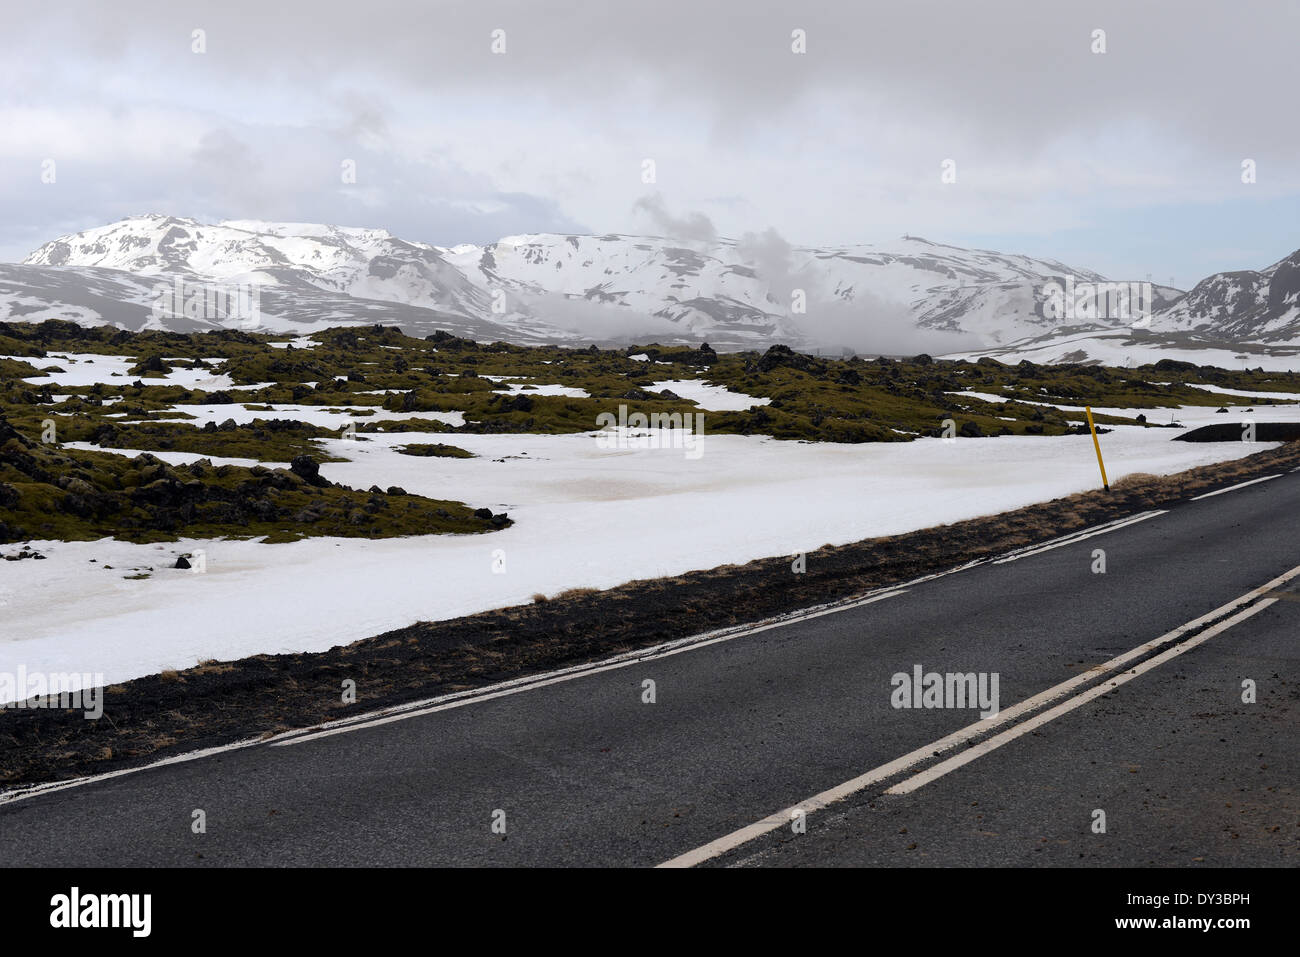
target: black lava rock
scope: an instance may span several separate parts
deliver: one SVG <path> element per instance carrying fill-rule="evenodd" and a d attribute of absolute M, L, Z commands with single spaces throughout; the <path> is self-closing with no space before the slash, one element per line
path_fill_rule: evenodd
<path fill-rule="evenodd" d="M 319 474 L 319 464 L 311 456 L 301 455 L 294 458 L 290 464 L 290 470 L 309 484 L 316 487 L 327 487 L 331 484 Z"/>

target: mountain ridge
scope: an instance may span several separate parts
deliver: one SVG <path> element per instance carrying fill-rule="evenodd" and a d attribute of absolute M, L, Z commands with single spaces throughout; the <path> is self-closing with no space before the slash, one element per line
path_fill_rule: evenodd
<path fill-rule="evenodd" d="M 813 247 L 791 246 L 774 233 L 701 242 L 647 235 L 523 233 L 485 244 L 437 245 L 399 238 L 386 229 L 243 219 L 209 223 L 161 214 L 144 214 L 57 238 L 38 247 L 20 264 L 0 266 L 0 319 L 47 316 L 65 299 L 79 321 L 108 321 L 129 328 L 175 328 L 177 317 L 156 318 L 145 286 L 163 280 L 257 284 L 262 293 L 260 328 L 297 333 L 327 324 L 387 321 L 422 335 L 441 329 L 472 337 L 529 343 L 613 343 L 651 338 L 684 343 L 708 342 L 725 349 L 760 348 L 779 342 L 799 348 L 845 347 L 866 353 L 910 351 L 1008 353 L 1058 334 L 1112 336 L 1128 331 L 1132 319 L 1091 318 L 1067 325 L 1045 313 L 1045 288 L 1054 282 L 1106 283 L 1103 275 L 1053 260 L 956 246 L 908 235 L 892 243 Z M 1218 272 L 1185 291 L 1155 285 L 1150 330 L 1169 334 L 1277 344 L 1300 342 L 1300 255 L 1298 251 L 1259 271 Z M 96 308 L 113 300 L 119 309 Z"/>

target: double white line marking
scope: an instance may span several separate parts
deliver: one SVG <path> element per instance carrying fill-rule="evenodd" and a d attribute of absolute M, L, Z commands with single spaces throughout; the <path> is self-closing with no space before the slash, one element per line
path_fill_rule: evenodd
<path fill-rule="evenodd" d="M 1278 601 L 1266 595 L 1300 575 L 1300 566 L 1202 616 L 1011 707 L 988 719 L 982 720 L 781 811 L 659 865 L 663 867 L 692 867 L 787 825 L 799 814 L 805 815 L 920 766 L 933 757 L 988 734 L 992 729 L 1009 724 L 1013 726 L 890 787 L 885 793 L 899 796 L 913 791 L 1091 701 L 1199 645 Z M 1016 724 L 1017 720 L 1099 678 L 1102 682 Z M 1173 641 L 1175 645 L 1124 671 L 1130 663 Z"/>

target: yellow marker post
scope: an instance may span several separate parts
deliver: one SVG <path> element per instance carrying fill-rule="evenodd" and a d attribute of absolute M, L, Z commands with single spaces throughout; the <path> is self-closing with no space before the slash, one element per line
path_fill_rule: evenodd
<path fill-rule="evenodd" d="M 1104 489 L 1109 492 L 1109 486 L 1105 470 L 1096 430 L 1093 420 L 1090 407 L 1084 407 L 1087 417 L 1094 444 L 1103 482 Z"/>

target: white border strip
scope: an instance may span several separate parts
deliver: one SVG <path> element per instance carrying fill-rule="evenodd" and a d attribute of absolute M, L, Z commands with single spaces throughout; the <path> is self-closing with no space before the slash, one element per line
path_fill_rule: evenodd
<path fill-rule="evenodd" d="M 1189 501 L 1198 501 L 1243 488 L 1248 486 L 1267 481 L 1280 477 L 1286 473 L 1280 473 L 1263 477 L 1243 482 L 1232 486 L 1193 497 Z"/>
<path fill-rule="evenodd" d="M 511 680 L 479 689 L 473 689 L 400 705 L 311 727 L 291 730 L 278 735 L 257 737 L 168 757 L 140 766 L 55 782 L 47 782 L 0 792 L 0 806 L 30 798 L 173 764 L 182 763 L 260 744 L 283 745 L 410 717 L 495 698 L 678 653 L 872 603 L 904 593 L 903 586 L 889 586 L 869 593 L 863 597 L 836 604 L 818 606 L 755 626 L 746 625 L 693 636 L 622 654 L 602 661 Z M 923 581 L 953 573 L 969 566 L 964 566 L 916 580 Z"/>
<path fill-rule="evenodd" d="M 776 812 L 754 823 L 658 865 L 663 868 L 682 868 L 691 867 L 723 854 L 788 824 L 797 812 L 805 815 L 925 763 L 930 758 L 963 744 L 1073 691 L 1080 686 L 1124 667 L 1128 662 L 1240 609 L 1243 604 L 1254 601 L 1300 574 L 1297 567 L 1232 601 L 1155 639 L 1151 640 L 1017 704 L 988 719 L 981 720 L 784 810 Z M 1204 638 L 1197 636 L 1188 640 L 1197 644 L 1250 614 L 1274 603 L 1277 599 L 1268 599 L 1228 620 Z M 1118 685 L 1103 684 L 1086 693 L 1095 697 Z M 1054 717 L 1065 712 L 1067 702 L 1046 713 Z M 1162 664 L 1176 647 L 1151 659 Z M 1013 728 L 992 740 L 1005 737 L 1018 728 Z M 989 748 L 974 755 L 968 760 L 988 752 Z"/>
<path fill-rule="evenodd" d="M 1110 523 L 1092 530 L 1087 530 L 1056 540 L 995 560 L 993 564 L 1003 564 L 1041 553 L 1056 548 L 1072 544 L 1102 534 L 1117 530 L 1160 515 L 1167 514 L 1167 510 L 1154 510 Z"/>
<path fill-rule="evenodd" d="M 148 769 L 187 762 L 217 754 L 241 749 L 262 743 L 265 739 L 259 737 L 194 751 L 161 759 L 146 765 L 61 781 L 47 782 L 0 793 L 0 806 L 29 798 L 52 793 L 92 783 L 124 776 Z"/>
<path fill-rule="evenodd" d="M 496 690 L 484 689 L 472 697 L 465 697 L 465 693 L 447 697 L 459 700 L 432 699 L 428 706 L 380 717 L 373 716 L 348 720 L 338 725 L 327 725 L 291 733 L 269 740 L 270 746 L 279 747 L 303 743 L 326 737 L 381 725 L 512 695 L 527 691 L 674 655 L 784 626 L 796 621 L 802 621 L 869 604 L 905 593 L 901 588 L 882 592 L 869 598 L 805 615 L 798 619 L 786 620 L 704 639 L 689 639 L 627 654 L 616 659 L 569 669 L 557 674 L 537 676 L 511 687 L 497 686 Z"/>

